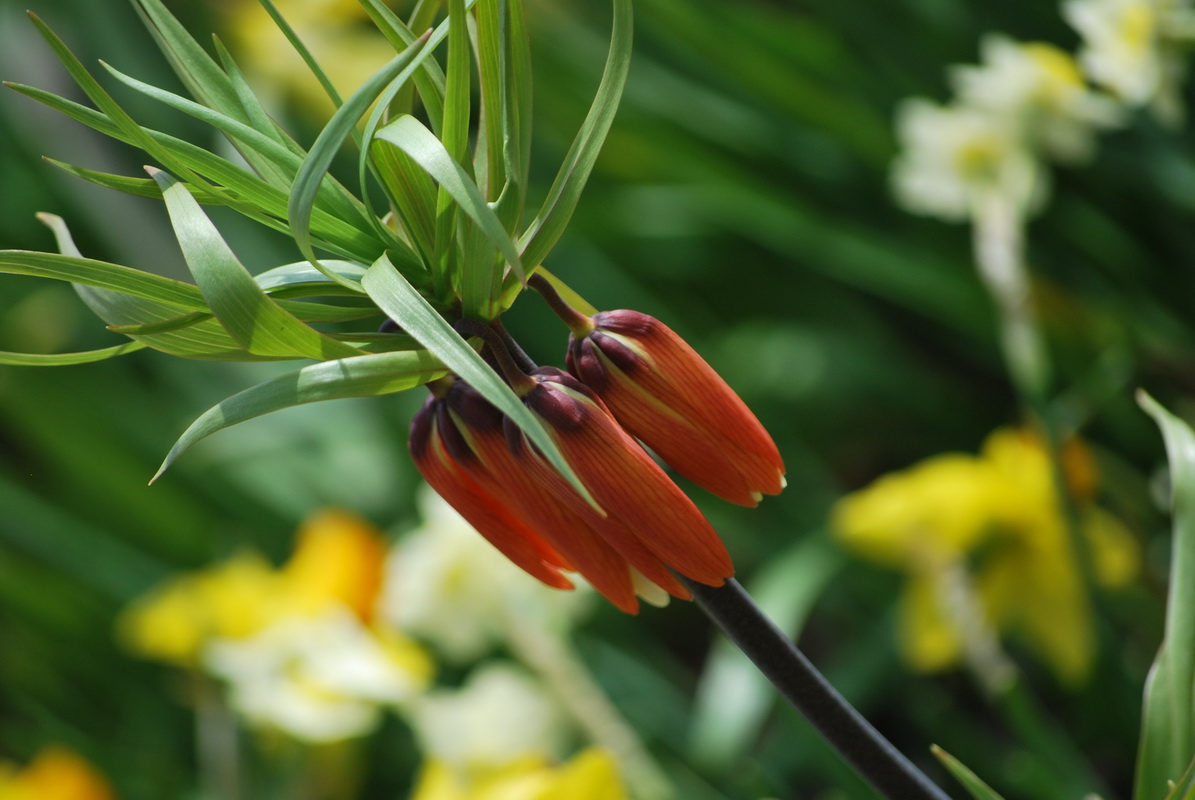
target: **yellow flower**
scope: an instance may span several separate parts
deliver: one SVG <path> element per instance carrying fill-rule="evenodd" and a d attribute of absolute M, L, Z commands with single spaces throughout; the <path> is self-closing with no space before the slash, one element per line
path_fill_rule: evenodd
<path fill-rule="evenodd" d="M 965 659 L 980 661 L 991 656 L 984 633 L 1015 632 L 1069 685 L 1083 681 L 1089 671 L 1095 644 L 1091 612 L 1076 555 L 1060 511 L 1050 463 L 1040 441 L 1024 431 L 998 430 L 988 438 L 979 457 L 956 454 L 936 456 L 844 498 L 835 509 L 832 525 L 844 546 L 878 563 L 905 571 L 910 577 L 898 611 L 901 650 L 909 665 L 922 672 L 946 669 Z M 1093 506 L 1095 472 L 1088 452 L 1075 442 L 1064 450 L 1063 459 L 1072 493 L 1076 498 L 1096 580 L 1104 586 L 1124 585 L 1137 573 L 1139 555 L 1135 539 L 1114 517 Z"/>
<path fill-rule="evenodd" d="M 627 796 L 613 758 L 603 750 L 589 749 L 579 754 L 566 763 L 555 767 L 536 759 L 525 759 L 482 775 L 462 775 L 444 763 L 434 760 L 425 765 L 412 800 L 626 800 Z"/>
<path fill-rule="evenodd" d="M 10 764 L 0 763 L 0 800 L 114 800 L 115 796 L 106 779 L 87 762 L 69 750 L 53 746 L 42 750 L 38 756 L 22 770 Z"/>
<path fill-rule="evenodd" d="M 118 633 L 131 650 L 145 657 L 185 666 L 196 666 L 203 647 L 214 638 L 241 640 L 291 615 L 318 615 L 333 607 L 346 607 L 365 623 L 371 622 L 380 586 L 386 546 L 380 532 L 364 521 L 340 511 L 325 510 L 312 515 L 299 530 L 295 553 L 284 567 L 277 570 L 259 554 L 245 550 L 208 569 L 172 577 L 137 600 L 125 611 L 118 623 Z"/>
<path fill-rule="evenodd" d="M 276 6 L 310 51 L 342 96 L 346 96 L 395 55 L 394 50 L 368 19 L 361 5 L 355 0 L 276 0 Z M 228 4 L 227 26 L 230 32 L 231 48 L 256 87 L 274 90 L 280 100 L 294 100 L 301 107 L 314 113 L 324 114 L 332 110 L 332 105 L 317 80 L 272 20 L 256 0 L 236 0 Z"/>

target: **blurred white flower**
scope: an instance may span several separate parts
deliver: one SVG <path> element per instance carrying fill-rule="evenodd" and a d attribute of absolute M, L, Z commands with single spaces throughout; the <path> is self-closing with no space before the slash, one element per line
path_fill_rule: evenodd
<path fill-rule="evenodd" d="M 1063 6 L 1063 16 L 1082 36 L 1083 44 L 1079 57 L 1083 67 L 1094 82 L 1106 88 L 1131 107 L 1151 105 L 1163 117 L 1175 122 L 1182 113 L 1178 90 L 1184 68 L 1171 34 L 1190 26 L 1191 10 L 1187 4 L 1173 0 L 1068 0 Z"/>
<path fill-rule="evenodd" d="M 423 690 L 430 683 L 433 667 L 429 656 L 416 644 L 397 635 L 378 636 L 346 609 L 332 608 L 320 614 L 288 616 L 246 639 L 215 639 L 206 650 L 206 666 L 215 675 L 227 681 L 231 705 L 254 725 L 278 729 L 300 740 L 315 743 L 329 742 L 364 735 L 379 724 L 382 706 L 401 704 Z"/>
<path fill-rule="evenodd" d="M 1029 211 L 1039 206 L 1044 196 L 1044 172 L 1025 145 L 1015 119 L 969 106 L 940 106 L 919 97 L 903 101 L 897 112 L 897 132 L 902 150 L 893 165 L 892 184 L 898 202 L 908 210 L 949 220 L 967 220 L 981 196 L 993 193 L 1002 195 L 1017 207 Z"/>
<path fill-rule="evenodd" d="M 592 590 L 577 576 L 570 576 L 578 588 L 572 592 L 562 592 L 540 584 L 506 559 L 430 488 L 422 487 L 418 502 L 424 525 L 399 540 L 388 557 L 378 617 L 402 630 L 425 639 L 447 658 L 460 662 L 474 660 L 505 639 L 510 624 L 532 620 L 561 627 L 591 606 Z"/>
<path fill-rule="evenodd" d="M 1089 90 L 1075 60 L 1065 51 L 1046 43 L 1019 43 L 1000 35 L 985 37 L 981 47 L 983 62 L 981 66 L 955 66 L 952 71 L 952 79 L 961 104 L 1007 118 L 1007 123 L 1017 125 L 1027 147 L 1060 161 L 1074 162 L 1088 158 L 1094 150 L 1094 129 L 1111 127 L 1119 123 L 1122 115 L 1119 103 Z"/>
<path fill-rule="evenodd" d="M 426 757 L 442 762 L 462 773 L 483 774 L 526 758 L 554 760 L 563 748 L 566 730 L 558 707 L 528 674 L 507 662 L 490 662 L 476 669 L 461 688 L 453 690 L 437 690 L 420 697 L 413 707 L 412 723 Z"/>

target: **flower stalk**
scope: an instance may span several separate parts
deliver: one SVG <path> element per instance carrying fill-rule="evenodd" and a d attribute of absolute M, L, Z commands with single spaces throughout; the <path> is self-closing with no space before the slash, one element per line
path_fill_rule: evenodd
<path fill-rule="evenodd" d="M 705 586 L 682 577 L 700 607 L 760 670 L 850 766 L 882 795 L 893 800 L 948 800 L 949 796 L 898 750 L 844 699 L 789 638 L 767 618 L 737 581 L 730 579 L 721 587 Z"/>

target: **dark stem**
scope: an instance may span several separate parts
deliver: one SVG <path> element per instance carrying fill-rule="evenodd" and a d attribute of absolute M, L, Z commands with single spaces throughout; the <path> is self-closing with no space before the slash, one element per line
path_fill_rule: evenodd
<path fill-rule="evenodd" d="M 786 635 L 767 618 L 741 586 L 733 578 L 717 589 L 680 576 L 701 608 L 743 652 L 838 753 L 882 795 L 893 800 L 949 800 L 949 796 L 892 745 L 855 709 L 844 699 Z"/>
<path fill-rule="evenodd" d="M 506 347 L 511 356 L 524 372 L 530 372 L 538 366 L 527 354 L 505 328 L 500 319 L 496 319 L 491 324 L 492 328 L 501 336 Z"/>
<path fill-rule="evenodd" d="M 593 320 L 577 311 L 565 301 L 547 278 L 539 274 L 533 274 L 528 280 L 528 285 L 539 293 L 551 308 L 570 329 L 576 336 L 583 336 L 593 330 Z"/>
<path fill-rule="evenodd" d="M 534 381 L 515 359 L 507 347 L 503 332 L 499 332 L 489 325 L 477 320 L 461 318 L 453 326 L 456 331 L 464 336 L 475 336 L 482 339 L 485 343 L 487 354 L 493 358 L 497 365 L 500 373 L 515 392 L 520 394 L 534 386 Z M 521 348 L 517 352 L 522 353 Z"/>

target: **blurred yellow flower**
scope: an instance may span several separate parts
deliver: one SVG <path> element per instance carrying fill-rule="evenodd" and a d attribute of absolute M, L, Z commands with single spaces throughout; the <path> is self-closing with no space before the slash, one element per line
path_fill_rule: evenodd
<path fill-rule="evenodd" d="M 309 50 L 344 98 L 394 56 L 396 52 L 369 20 L 361 4 L 355 0 L 275 0 L 276 7 Z M 325 114 L 332 110 L 332 104 L 310 70 L 257 0 L 233 0 L 227 4 L 226 26 L 230 34 L 231 49 L 257 90 L 268 98 L 272 93 L 276 103 L 291 102 L 314 113 Z"/>
<path fill-rule="evenodd" d="M 554 767 L 540 760 L 528 758 L 480 775 L 463 775 L 442 762 L 432 760 L 425 765 L 411 800 L 626 800 L 627 795 L 613 758 L 603 750 L 590 749 L 580 753 L 564 764 Z"/>
<path fill-rule="evenodd" d="M 86 761 L 74 753 L 62 747 L 52 746 L 41 751 L 38 756 L 22 770 L 14 765 L 0 762 L 0 800 L 115 800 L 115 796 L 107 780 Z"/>
<path fill-rule="evenodd" d="M 379 723 L 382 707 L 401 705 L 430 685 L 435 665 L 425 650 L 403 634 L 373 626 L 388 549 L 380 531 L 361 518 L 329 508 L 310 515 L 297 532 L 294 554 L 278 569 L 254 552 L 244 551 L 208 569 L 174 577 L 133 603 L 119 621 L 119 633 L 129 647 L 140 655 L 208 672 L 228 684 L 230 705 L 255 726 L 279 730 L 299 740 L 316 743 L 336 741 L 365 734 Z"/>
<path fill-rule="evenodd" d="M 242 550 L 223 562 L 203 570 L 172 577 L 134 602 L 118 621 L 118 633 L 130 649 L 142 656 L 185 666 L 196 666 L 203 647 L 214 638 L 244 639 L 289 615 L 316 615 L 334 606 L 346 607 L 365 623 L 371 622 L 381 582 L 386 545 L 380 532 L 368 523 L 342 511 L 324 510 L 312 515 L 299 529 L 295 551 L 287 564 L 277 570 L 259 554 Z"/>
<path fill-rule="evenodd" d="M 1060 680 L 1071 685 L 1082 681 L 1089 671 L 1094 649 L 1093 621 L 1078 562 L 1062 516 L 1047 454 L 1039 441 L 1027 432 L 1003 429 L 991 434 L 978 457 L 956 454 L 936 456 L 841 499 L 833 514 L 834 533 L 846 547 L 880 564 L 906 571 L 910 577 L 899 607 L 899 636 L 903 654 L 912 668 L 923 671 L 946 669 L 965 659 L 985 659 L 983 631 L 1014 632 L 1051 667 Z M 1107 587 L 1123 585 L 1135 576 L 1140 558 L 1136 540 L 1115 518 L 1093 505 L 1094 469 L 1089 454 L 1076 442 L 1062 456 L 1072 491 L 1079 503 L 1082 527 L 1097 582 Z"/>

